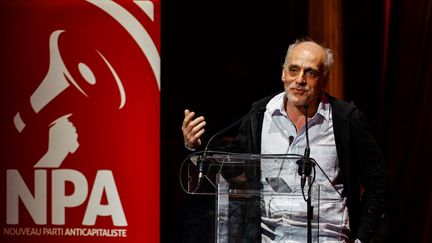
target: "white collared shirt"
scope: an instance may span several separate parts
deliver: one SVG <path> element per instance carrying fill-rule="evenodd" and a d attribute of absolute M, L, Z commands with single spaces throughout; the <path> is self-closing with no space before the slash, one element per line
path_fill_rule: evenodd
<path fill-rule="evenodd" d="M 320 187 L 313 192 L 314 218 L 313 224 L 317 227 L 316 220 L 319 216 L 319 230 L 313 234 L 320 234 L 320 242 L 347 242 L 349 229 L 348 211 L 346 205 L 346 201 L 336 190 L 342 193 L 343 185 L 338 179 L 340 170 L 339 168 L 334 135 L 331 108 L 327 98 L 323 96 L 316 113 L 308 122 L 308 132 L 310 148 L 310 157 L 316 161 L 330 179 L 331 183 L 316 165 L 316 178 L 314 184 Z M 272 187 L 267 183 L 266 178 L 280 177 L 293 192 L 281 196 L 269 195 L 263 192 L 263 207 L 262 226 L 272 237 L 263 236 L 263 242 L 306 242 L 306 203 L 301 195 L 300 184 L 300 177 L 297 172 L 298 166 L 295 160 L 277 161 L 261 160 L 261 175 L 264 192 L 272 191 Z M 294 124 L 288 117 L 284 108 L 285 94 L 284 91 L 270 100 L 266 107 L 263 124 L 261 150 L 261 154 L 296 154 L 303 155 L 306 145 L 305 126 L 297 132 Z"/>

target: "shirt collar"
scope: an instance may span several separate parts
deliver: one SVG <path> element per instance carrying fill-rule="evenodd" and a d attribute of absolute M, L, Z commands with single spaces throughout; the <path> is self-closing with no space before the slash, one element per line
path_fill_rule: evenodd
<path fill-rule="evenodd" d="M 284 108 L 284 105 L 287 98 L 284 92 L 280 93 L 275 98 L 271 100 L 267 106 L 267 110 L 273 115 L 271 116 L 286 116 L 287 118 L 287 114 Z M 330 117 L 330 104 L 328 99 L 326 95 L 323 93 L 321 97 L 321 100 L 318 106 L 317 111 L 317 112 L 312 119 L 314 119 L 317 115 L 320 116 L 326 120 L 329 121 Z"/>

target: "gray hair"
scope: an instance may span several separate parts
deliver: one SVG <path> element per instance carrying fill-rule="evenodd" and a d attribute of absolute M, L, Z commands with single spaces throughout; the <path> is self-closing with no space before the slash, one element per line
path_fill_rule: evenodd
<path fill-rule="evenodd" d="M 326 55 L 324 63 L 324 77 L 326 81 L 328 80 L 330 71 L 332 69 L 334 62 L 334 58 L 332 50 L 328 48 L 326 48 L 309 38 L 306 38 L 302 39 L 297 39 L 294 43 L 289 45 L 285 58 L 283 66 L 285 68 L 287 63 L 288 57 L 292 54 L 292 50 L 299 44 L 305 42 L 311 42 L 315 43 L 321 47 L 325 51 Z"/>

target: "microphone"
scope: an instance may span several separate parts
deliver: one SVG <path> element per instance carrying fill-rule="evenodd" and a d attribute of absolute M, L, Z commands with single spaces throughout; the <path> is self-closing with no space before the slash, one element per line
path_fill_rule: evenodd
<path fill-rule="evenodd" d="M 305 113 L 305 127 L 306 147 L 304 153 L 304 158 L 301 159 L 297 161 L 298 166 L 299 164 L 298 172 L 301 177 L 301 188 L 304 188 L 306 180 L 306 178 L 310 176 L 312 168 L 311 169 L 310 154 L 309 140 L 308 133 L 308 123 L 307 112 L 309 107 L 308 103 L 304 105 Z"/>
<path fill-rule="evenodd" d="M 292 192 L 292 190 L 288 185 L 283 178 L 280 178 L 280 175 L 284 165 L 285 161 L 285 159 L 284 159 L 281 164 L 277 177 L 266 177 L 265 179 L 270 186 L 275 192 L 284 193 L 288 193 Z M 294 137 L 293 136 L 289 136 L 288 139 L 289 144 L 288 147 L 288 152 L 290 147 L 294 139 Z"/>
<path fill-rule="evenodd" d="M 198 172 L 198 180 L 201 181 L 201 180 L 204 175 L 204 169 L 205 171 L 203 160 L 199 158 L 198 158 L 197 162 Z"/>
<path fill-rule="evenodd" d="M 294 138 L 293 136 L 289 136 L 289 140 L 288 138 L 289 142 L 289 146 L 291 146 L 292 142 L 293 142 Z"/>
<path fill-rule="evenodd" d="M 249 117 L 254 113 L 250 112 L 248 113 L 237 120 L 216 133 L 209 139 L 204 150 L 204 152 L 207 152 L 209 147 L 209 146 L 213 140 L 213 139 L 222 134 L 226 132 L 230 129 L 239 124 L 240 122 Z M 204 154 L 205 156 L 205 153 Z"/>
<path fill-rule="evenodd" d="M 288 152 L 286 153 L 289 153 L 289 149 L 294 139 L 294 136 L 289 136 L 288 139 L 289 144 L 288 147 Z M 277 177 L 279 178 L 284 164 L 285 160 L 283 160 L 279 169 L 279 171 Z"/>
<path fill-rule="evenodd" d="M 204 161 L 207 155 L 207 152 L 210 145 L 213 140 L 217 137 L 226 132 L 232 128 L 237 125 L 245 119 L 257 113 L 251 112 L 249 112 L 237 120 L 230 124 L 214 134 L 210 138 L 206 144 L 206 146 L 203 152 L 203 157 L 202 159 L 198 159 L 197 163 L 198 169 L 198 179 L 200 182 L 203 176 L 204 178 L 206 167 Z"/>

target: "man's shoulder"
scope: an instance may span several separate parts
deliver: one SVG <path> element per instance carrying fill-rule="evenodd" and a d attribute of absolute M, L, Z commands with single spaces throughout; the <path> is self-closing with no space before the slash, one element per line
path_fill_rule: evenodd
<path fill-rule="evenodd" d="M 333 114 L 341 117 L 341 118 L 345 119 L 350 116 L 354 113 L 359 111 L 356 105 L 352 102 L 348 102 L 342 99 L 336 98 L 330 95 L 326 94 L 330 104 L 332 108 Z"/>
<path fill-rule="evenodd" d="M 253 101 L 252 108 L 254 110 L 265 110 L 266 106 L 270 101 L 270 100 L 276 96 L 281 94 L 284 91 L 281 91 L 277 92 L 262 98 L 254 102 Z"/>

